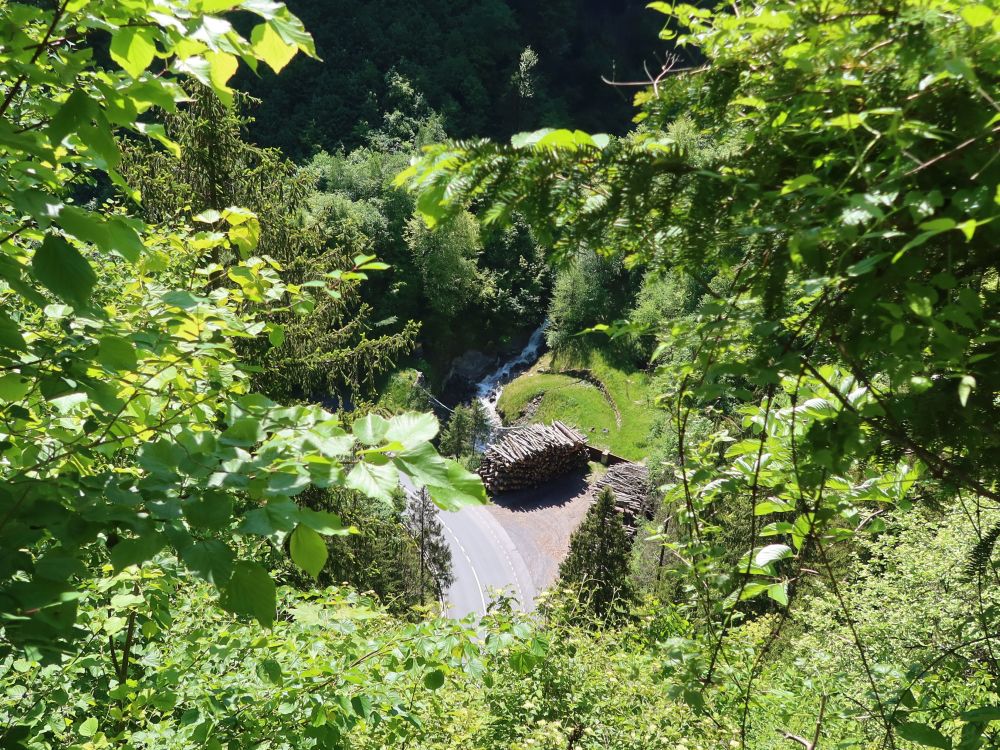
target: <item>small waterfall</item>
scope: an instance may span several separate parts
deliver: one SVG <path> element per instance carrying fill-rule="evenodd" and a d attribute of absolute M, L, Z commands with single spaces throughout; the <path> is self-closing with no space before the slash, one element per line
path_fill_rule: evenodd
<path fill-rule="evenodd" d="M 476 386 L 476 399 L 480 402 L 487 414 L 490 421 L 494 427 L 500 427 L 502 423 L 496 406 L 504 385 L 512 380 L 515 376 L 535 363 L 538 359 L 545 346 L 544 333 L 548 321 L 544 321 L 532 334 L 520 353 L 501 365 L 498 369 L 481 380 Z"/>

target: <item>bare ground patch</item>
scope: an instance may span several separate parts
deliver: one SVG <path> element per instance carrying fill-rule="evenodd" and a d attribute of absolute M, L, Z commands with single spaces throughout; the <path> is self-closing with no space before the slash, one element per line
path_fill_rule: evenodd
<path fill-rule="evenodd" d="M 557 578 L 559 564 L 568 551 L 570 536 L 583 519 L 592 500 L 586 477 L 583 473 L 559 478 L 534 489 L 498 494 L 488 507 L 489 511 L 505 529 L 526 563 L 534 584 L 539 591 L 549 587 Z"/>

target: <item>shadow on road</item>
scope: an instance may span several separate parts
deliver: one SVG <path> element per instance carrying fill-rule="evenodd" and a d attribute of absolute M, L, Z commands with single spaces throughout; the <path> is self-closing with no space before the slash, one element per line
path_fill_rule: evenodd
<path fill-rule="evenodd" d="M 545 508 L 562 506 L 580 495 L 587 487 L 586 477 L 583 472 L 572 474 L 568 474 L 545 483 L 535 488 L 502 493 L 491 497 L 493 504 L 511 511 L 520 512 L 527 512 Z"/>

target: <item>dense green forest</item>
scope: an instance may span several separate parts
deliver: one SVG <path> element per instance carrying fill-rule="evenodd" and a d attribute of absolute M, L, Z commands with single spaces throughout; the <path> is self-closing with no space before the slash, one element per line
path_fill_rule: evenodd
<path fill-rule="evenodd" d="M 513 132 L 549 125 L 583 127 L 594 130 L 627 131 L 632 93 L 599 85 L 600 77 L 627 81 L 644 77 L 644 64 L 658 70 L 670 45 L 657 39 L 658 26 L 647 21 L 644 2 L 629 0 L 555 0 L 546 4 L 521 0 L 421 0 L 417 2 L 321 2 L 299 0 L 288 5 L 312 33 L 319 59 L 297 58 L 280 75 L 242 76 L 248 89 L 260 99 L 252 134 L 263 144 L 278 146 L 293 158 L 306 158 L 319 148 L 332 152 L 368 144 L 371 130 L 379 127 L 386 113 L 396 110 L 393 77 L 402 75 L 421 91 L 441 117 L 448 133 L 455 137 L 480 136 L 509 137 Z"/>
<path fill-rule="evenodd" d="M 995 0 L 822 0 L 679 4 L 590 0 L 384 3 L 247 0 L 0 0 L 0 748 L 424 748 L 611 749 L 836 748 L 975 750 L 1000 746 L 1000 366 L 1000 4 Z M 523 590 L 495 594 L 480 613 L 450 618 L 448 600 L 468 558 L 455 519 L 487 510 L 482 451 L 518 424 L 561 422 L 581 431 L 594 458 L 574 481 L 590 488 L 550 583 L 527 608 Z M 596 452 L 648 476 L 649 518 L 627 516 Z M 494 404 L 475 389 L 522 349 L 530 355 Z"/>

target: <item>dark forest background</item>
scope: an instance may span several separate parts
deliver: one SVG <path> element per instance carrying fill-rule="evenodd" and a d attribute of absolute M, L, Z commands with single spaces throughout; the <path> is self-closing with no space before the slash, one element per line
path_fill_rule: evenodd
<path fill-rule="evenodd" d="M 298 57 L 278 76 L 266 71 L 260 78 L 246 72 L 240 85 L 260 99 L 251 135 L 260 144 L 279 147 L 290 157 L 300 159 L 320 150 L 333 151 L 365 144 L 369 129 L 378 126 L 388 106 L 387 71 L 395 70 L 426 95 L 429 105 L 444 118 L 445 129 L 451 137 L 487 136 L 502 139 L 517 131 L 545 126 L 582 128 L 594 132 L 617 132 L 627 128 L 632 114 L 631 89 L 600 84 L 600 77 L 627 81 L 644 77 L 643 64 L 658 70 L 665 49 L 643 0 L 551 0 L 384 0 L 364 2 L 293 0 L 288 4 L 312 32 L 321 61 Z M 522 70 L 523 53 L 530 47 L 538 63 Z"/>

